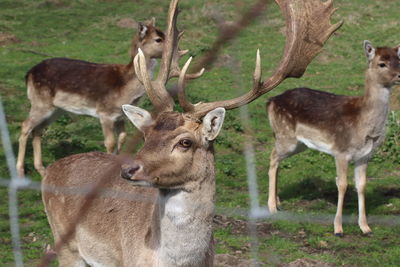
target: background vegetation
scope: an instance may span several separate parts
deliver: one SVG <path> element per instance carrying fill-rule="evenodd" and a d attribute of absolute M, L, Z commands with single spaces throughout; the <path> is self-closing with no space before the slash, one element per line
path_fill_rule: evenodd
<path fill-rule="evenodd" d="M 345 203 L 345 214 L 351 218 L 344 226 L 345 238 L 333 237 L 333 217 L 336 210 L 335 163 L 330 156 L 310 150 L 285 161 L 281 165 L 279 187 L 282 209 L 298 216 L 279 220 L 265 220 L 258 223 L 259 261 L 268 266 L 287 263 L 300 258 L 310 258 L 336 265 L 357 266 L 400 266 L 400 228 L 398 216 L 400 212 L 400 138 L 399 88 L 395 88 L 392 97 L 392 112 L 390 116 L 386 141 L 373 158 L 368 168 L 367 213 L 373 218 L 391 215 L 386 224 L 371 223 L 374 237 L 363 237 L 356 224 L 357 202 L 351 170 L 349 170 L 349 186 Z M 32 66 L 49 57 L 67 57 L 102 63 L 128 63 L 133 21 L 142 21 L 155 15 L 159 27 L 164 28 L 169 1 L 116 0 L 0 0 L 0 92 L 6 112 L 15 154 L 17 149 L 20 124 L 27 116 L 29 107 L 24 80 L 24 75 Z M 252 133 L 251 137 L 255 146 L 261 204 L 266 205 L 269 156 L 273 143 L 272 133 L 267 120 L 265 104 L 268 97 L 298 86 L 305 86 L 339 94 L 358 95 L 363 93 L 366 62 L 362 48 L 362 40 L 367 39 L 377 46 L 393 46 L 399 44 L 398 0 L 335 0 L 338 11 L 332 20 L 345 19 L 345 24 L 328 42 L 323 52 L 313 62 L 302 79 L 286 81 L 274 91 L 249 105 Z M 206 72 L 203 78 L 190 84 L 189 94 L 192 101 L 209 101 L 236 96 L 250 88 L 256 48 L 260 48 L 263 62 L 264 77 L 269 75 L 278 62 L 284 45 L 284 20 L 274 2 L 264 15 L 248 28 L 230 45 L 224 49 L 213 69 Z M 229 254 L 243 260 L 250 257 L 249 245 L 250 239 L 245 222 L 246 218 L 225 213 L 246 210 L 249 204 L 243 148 L 244 132 L 238 110 L 228 111 L 223 130 L 216 142 L 217 185 L 216 250 L 218 254 Z M 248 0 L 191 0 L 180 3 L 183 10 L 179 18 L 179 26 L 186 31 L 181 47 L 190 49 L 190 54 L 196 58 L 209 48 L 218 32 L 216 25 L 211 18 L 217 14 L 229 21 L 233 20 L 254 1 Z M 104 151 L 101 129 L 97 120 L 89 117 L 65 115 L 50 126 L 44 135 L 43 150 L 45 166 L 67 155 L 96 150 Z M 20 214 L 25 262 L 30 266 L 40 258 L 45 247 L 52 239 L 41 201 L 40 192 L 27 190 L 19 193 Z M 13 264 L 13 260 L 8 220 L 7 190 L 0 187 L 0 266 Z M 29 143 L 26 162 L 27 175 L 40 182 L 40 178 L 33 168 L 32 150 Z M 0 177 L 9 177 L 2 147 L 0 153 Z M 312 223 L 298 219 L 310 217 L 326 215 L 330 218 L 322 223 Z M 149 101 L 145 98 L 140 105 L 148 108 Z M 136 130 L 130 127 L 131 134 Z"/>

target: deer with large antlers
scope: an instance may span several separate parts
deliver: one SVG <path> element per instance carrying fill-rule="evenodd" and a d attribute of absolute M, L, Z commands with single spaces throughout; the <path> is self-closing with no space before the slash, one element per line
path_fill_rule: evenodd
<path fill-rule="evenodd" d="M 107 152 L 113 153 L 116 143 L 118 151 L 124 142 L 126 135 L 122 114 L 121 105 L 135 103 L 146 91 L 137 79 L 134 70 L 133 59 L 138 48 L 142 49 L 150 66 L 154 65 L 154 59 L 161 57 L 165 37 L 163 32 L 156 27 L 154 18 L 144 23 L 138 23 L 138 32 L 133 38 L 131 50 L 132 59 L 127 65 L 119 64 L 99 64 L 65 58 L 54 58 L 45 60 L 31 68 L 26 75 L 26 80 L 28 97 L 31 103 L 31 107 L 28 118 L 22 123 L 19 141 L 19 147 L 17 165 L 17 171 L 20 176 L 24 176 L 24 161 L 27 142 L 29 135 L 33 135 L 34 167 L 43 177 L 45 170 L 42 162 L 41 147 L 41 137 L 43 129 L 60 115 L 62 110 L 81 115 L 87 115 L 99 118 L 105 138 L 104 142 Z M 115 130 L 119 139 L 116 142 L 114 134 Z"/>
<path fill-rule="evenodd" d="M 368 62 L 368 68 L 365 75 L 366 79 L 365 92 L 364 96 L 344 96 L 303 88 L 292 89 L 270 99 L 267 106 L 270 121 L 276 139 L 274 148 L 271 154 L 269 174 L 269 190 L 268 207 L 271 212 L 277 212 L 277 201 L 278 203 L 276 177 L 279 164 L 283 159 L 303 151 L 306 147 L 330 154 L 335 157 L 337 175 L 336 182 L 338 190 L 338 198 L 337 211 L 334 222 L 334 233 L 339 236 L 343 236 L 342 221 L 342 215 L 344 199 L 347 186 L 347 169 L 350 161 L 355 161 L 355 181 L 358 195 L 359 217 L 358 222 L 363 234 L 370 234 L 371 230 L 367 223 L 365 208 L 365 190 L 367 179 L 366 172 L 368 162 L 372 155 L 375 148 L 383 142 L 385 122 L 388 114 L 389 97 L 392 85 L 400 83 L 400 47 L 392 48 L 384 47 L 375 49 L 369 41 L 364 41 L 364 47 Z"/>
<path fill-rule="evenodd" d="M 300 77 L 309 63 L 340 24 L 332 26 L 329 21 L 331 5 L 317 0 L 307 0 L 300 3 L 295 0 L 277 0 L 286 17 L 288 33 L 284 59 L 275 74 L 267 81 L 261 82 L 260 56 L 258 52 L 253 89 L 243 96 L 230 100 L 207 103 L 192 104 L 186 99 L 184 85 L 190 60 L 183 67 L 178 80 L 179 103 L 184 109 L 183 113 L 173 112 L 174 103 L 165 86 L 174 68 L 171 61 L 178 52 L 177 46 L 179 33 L 176 26 L 178 0 L 172 0 L 168 17 L 168 29 L 159 74 L 155 81 L 151 80 L 147 71 L 146 60 L 142 52 L 135 57 L 134 64 L 138 78 L 143 84 L 156 112 L 151 114 L 144 109 L 125 104 L 122 109 L 134 125 L 144 133 L 144 146 L 132 159 L 118 160 L 117 156 L 98 152 L 75 155 L 62 159 L 48 167 L 43 183 L 43 201 L 56 243 L 56 248 L 61 266 L 82 265 L 111 266 L 211 266 L 213 262 L 213 246 L 212 223 L 214 211 L 215 181 L 213 141 L 217 136 L 224 120 L 225 109 L 232 109 L 248 103 L 275 87 L 287 77 Z M 123 193 L 123 198 L 115 194 L 97 195 L 90 206 L 80 218 L 77 214 L 86 196 L 62 193 L 62 188 L 75 187 L 82 188 L 101 180 L 105 183 L 100 192 L 106 189 Z M 65 233 L 72 227 L 77 228 L 68 240 Z M 306 59 L 297 56 L 307 54 Z M 199 77 L 202 72 L 193 75 Z M 75 221 L 77 225 L 68 225 Z M 305 42 L 305 35 L 310 42 Z"/>

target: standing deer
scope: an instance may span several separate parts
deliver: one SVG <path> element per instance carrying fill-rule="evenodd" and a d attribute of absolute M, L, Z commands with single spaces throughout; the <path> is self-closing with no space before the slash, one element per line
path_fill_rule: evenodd
<path fill-rule="evenodd" d="M 173 112 L 174 101 L 164 88 L 172 70 L 171 63 L 178 50 L 177 45 L 180 34 L 176 27 L 177 9 L 178 0 L 172 0 L 169 11 L 166 39 L 159 73 L 156 81 L 151 81 L 147 70 L 145 56 L 140 51 L 133 61 L 138 79 L 144 84 L 146 92 L 155 108 L 156 112 L 152 114 L 138 107 L 124 105 L 123 110 L 133 124 L 144 133 L 145 141 L 142 149 L 130 160 L 119 161 L 117 156 L 98 152 L 74 155 L 60 160 L 48 167 L 43 183 L 43 200 L 52 231 L 57 244 L 56 248 L 61 266 L 83 265 L 102 266 L 211 266 L 213 262 L 213 246 L 212 223 L 214 211 L 215 185 L 214 155 L 213 142 L 221 129 L 226 109 L 231 109 L 247 104 L 273 89 L 287 77 L 301 77 L 307 66 L 320 50 L 327 39 L 341 24 L 331 25 L 329 20 L 333 11 L 332 4 L 315 0 L 307 0 L 297 3 L 297 0 L 277 0 L 287 20 L 287 39 L 283 59 L 277 70 L 268 80 L 261 82 L 261 65 L 259 52 L 257 56 L 253 88 L 242 96 L 230 100 L 193 104 L 187 100 L 184 85 L 190 58 L 180 73 L 178 83 L 178 99 L 184 113 Z M 62 193 L 63 188 L 75 187 L 82 188 L 102 180 L 105 184 L 101 191 L 107 189 L 137 198 L 143 197 L 142 201 L 130 201 L 117 195 L 107 196 L 97 195 L 82 217 L 77 218 L 81 205 L 89 197 Z M 65 236 L 71 227 L 77 228 L 69 240 Z M 306 36 L 314 42 L 305 42 Z M 199 77 L 202 72 L 192 75 Z M 76 220 L 76 225 L 69 225 Z M 134 185 L 129 187 L 127 181 Z"/>
<path fill-rule="evenodd" d="M 82 115 L 88 115 L 99 118 L 105 139 L 104 143 L 108 153 L 113 153 L 116 142 L 114 135 L 114 126 L 118 136 L 117 151 L 121 148 L 126 136 L 122 114 L 121 105 L 135 102 L 145 93 L 144 88 L 137 79 L 134 70 L 133 59 L 138 48 L 142 49 L 148 62 L 155 58 L 161 58 L 165 34 L 155 26 L 154 18 L 147 22 L 138 24 L 138 32 L 132 42 L 131 52 L 132 56 L 131 60 L 127 65 L 119 64 L 99 64 L 65 58 L 54 58 L 45 60 L 31 68 L 26 75 L 27 92 L 31 107 L 28 118 L 22 123 L 19 141 L 18 161 L 16 165 L 19 176 L 24 176 L 24 161 L 27 141 L 31 132 L 33 137 L 34 165 L 36 170 L 44 177 L 45 169 L 42 162 L 41 147 L 41 137 L 43 128 L 56 119 L 62 110 Z"/>
<path fill-rule="evenodd" d="M 337 211 L 334 222 L 334 231 L 337 236 L 343 236 L 342 217 L 344 198 L 347 186 L 347 176 L 348 162 L 355 161 L 355 181 L 358 195 L 359 217 L 359 226 L 364 234 L 372 234 L 371 230 L 368 225 L 365 210 L 365 194 L 367 164 L 374 151 L 384 140 L 385 124 L 388 115 L 390 91 L 392 86 L 400 83 L 400 51 L 399 47 L 394 48 L 382 47 L 375 49 L 369 41 L 364 41 L 364 47 L 368 62 L 368 68 L 365 75 L 366 79 L 365 92 L 364 96 L 345 96 L 304 88 L 292 89 L 270 99 L 267 105 L 270 123 L 275 135 L 275 146 L 271 154 L 269 174 L 269 192 L 268 205 L 270 212 L 277 213 L 277 186 L 276 179 L 279 163 L 286 158 L 302 151 L 307 147 L 330 154 L 335 158 L 337 175 L 336 182 L 338 190 L 338 198 Z"/>

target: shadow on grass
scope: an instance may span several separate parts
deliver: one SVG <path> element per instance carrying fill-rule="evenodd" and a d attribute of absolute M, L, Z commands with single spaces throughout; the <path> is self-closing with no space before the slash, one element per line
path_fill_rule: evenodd
<path fill-rule="evenodd" d="M 320 199 L 327 201 L 335 205 L 337 204 L 337 196 L 338 194 L 336 184 L 334 179 L 327 181 L 319 177 L 307 177 L 280 189 L 279 195 L 281 200 L 300 199 L 310 201 Z M 384 186 L 380 187 L 376 187 L 371 190 L 368 190 L 368 183 L 365 196 L 366 200 L 366 208 L 367 212 L 373 212 L 374 210 L 379 208 L 383 205 L 387 204 L 390 198 L 400 198 L 400 188 Z M 354 185 L 348 185 L 345 197 L 344 210 L 357 211 L 358 203 L 357 192 Z M 394 214 L 400 213 L 400 211 L 394 211 L 390 214 Z"/>

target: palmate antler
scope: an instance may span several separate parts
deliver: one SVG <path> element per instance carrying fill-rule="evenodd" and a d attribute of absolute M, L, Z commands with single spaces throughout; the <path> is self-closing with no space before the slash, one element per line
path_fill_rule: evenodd
<path fill-rule="evenodd" d="M 245 94 L 239 97 L 229 100 L 220 101 L 205 103 L 192 104 L 187 100 L 184 89 L 185 75 L 191 59 L 189 59 L 182 71 L 178 83 L 178 87 L 179 91 L 178 95 L 179 103 L 183 107 L 185 112 L 199 118 L 218 107 L 223 107 L 226 109 L 233 109 L 251 102 L 260 96 L 272 90 L 285 79 L 291 77 L 299 78 L 303 75 L 308 65 L 312 60 L 321 50 L 324 44 L 331 35 L 342 25 L 342 21 L 333 25 L 330 22 L 331 15 L 337 10 L 333 8 L 333 0 L 323 2 L 320 0 L 276 0 L 280 7 L 286 19 L 286 33 L 287 37 L 284 51 L 284 55 L 278 67 L 272 76 L 261 83 L 261 62 L 259 52 L 257 50 L 256 66 L 253 79 L 253 88 Z"/>
<path fill-rule="evenodd" d="M 162 57 L 158 76 L 155 81 L 151 81 L 147 69 L 145 58 L 141 50 L 134 58 L 135 70 L 137 76 L 139 80 L 144 86 L 147 94 L 155 109 L 156 113 L 163 111 L 172 111 L 174 106 L 174 101 L 166 89 L 165 85 L 171 77 L 178 77 L 181 72 L 179 66 L 179 59 L 189 51 L 185 50 L 179 50 L 178 45 L 179 41 L 183 34 L 183 32 L 178 31 L 176 24 L 179 11 L 177 7 L 179 0 L 172 0 L 169 7 L 168 18 L 168 23 Z M 186 75 L 186 78 L 192 79 L 200 77 L 204 72 L 203 68 L 200 72 Z"/>

